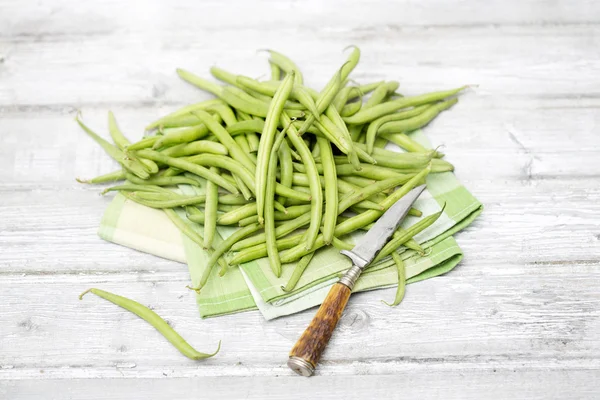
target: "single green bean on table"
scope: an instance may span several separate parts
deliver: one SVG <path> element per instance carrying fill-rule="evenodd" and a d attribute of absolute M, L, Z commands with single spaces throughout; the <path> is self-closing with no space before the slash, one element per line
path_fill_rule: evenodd
<path fill-rule="evenodd" d="M 84 295 L 90 292 L 124 309 L 133 313 L 147 322 L 151 325 L 162 335 L 179 351 L 185 356 L 193 360 L 199 360 L 209 358 L 215 355 L 219 352 L 221 344 L 220 340 L 216 352 L 210 353 L 205 353 L 197 351 L 188 343 L 163 319 L 156 313 L 149 308 L 133 300 L 96 288 L 90 288 L 78 296 L 81 301 Z"/>
<path fill-rule="evenodd" d="M 117 191 L 128 199 L 163 211 L 181 232 L 208 252 L 210 265 L 203 271 L 197 291 L 214 275 L 214 265 L 220 264 L 219 276 L 229 269 L 226 257 L 233 265 L 268 256 L 275 275 L 279 276 L 289 263 L 298 261 L 284 291 L 293 291 L 317 249 L 330 244 L 340 248 L 349 248 L 344 236 L 359 229 L 367 229 L 396 201 L 431 174 L 453 170 L 453 164 L 440 159 L 444 154 L 424 147 L 406 134 L 426 125 L 457 102 L 456 96 L 467 87 L 406 97 L 397 94 L 398 81 L 383 81 L 360 84 L 348 77 L 360 60 L 360 50 L 352 45 L 347 61 L 339 67 L 321 91 L 306 86 L 298 65 L 282 53 L 269 50 L 270 80 L 261 81 L 213 67 L 209 72 L 224 84 L 212 82 L 183 69 L 176 69 L 182 79 L 217 98 L 186 105 L 148 124 L 145 129 L 155 134 L 132 144 L 122 133 L 112 112 L 108 113 L 108 131 L 114 144 L 108 142 L 77 119 L 82 128 L 120 165 L 121 169 L 83 182 L 90 183 L 118 182 L 102 193 Z M 411 238 L 436 221 L 440 214 L 426 216 L 409 228 L 397 230 L 378 256 L 378 260 L 391 254 L 398 269 L 399 285 L 395 305 L 402 299 L 403 281 L 397 249 L 400 245 L 422 253 L 422 247 Z M 179 185 L 189 185 L 204 190 L 202 195 L 184 195 L 174 189 Z M 217 226 L 241 226 L 225 240 L 220 237 Z M 408 152 L 398 153 L 383 149 L 390 141 Z M 180 217 L 176 210 L 185 207 L 187 220 Z M 409 215 L 423 215 L 418 209 L 410 209 Z M 196 229 L 195 222 L 203 225 L 202 236 Z"/>

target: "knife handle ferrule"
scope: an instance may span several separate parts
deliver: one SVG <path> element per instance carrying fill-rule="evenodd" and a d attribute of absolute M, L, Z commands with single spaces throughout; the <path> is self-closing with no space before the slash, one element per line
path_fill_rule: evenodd
<path fill-rule="evenodd" d="M 359 267 L 355 265 L 354 265 L 340 278 L 339 283 L 340 283 L 346 286 L 351 290 L 352 290 L 362 271 L 363 270 Z"/>

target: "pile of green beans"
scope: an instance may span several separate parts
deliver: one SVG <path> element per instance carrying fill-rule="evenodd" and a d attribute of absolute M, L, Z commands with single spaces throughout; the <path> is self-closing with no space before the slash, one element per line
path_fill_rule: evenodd
<path fill-rule="evenodd" d="M 77 118 L 77 122 L 120 166 L 119 170 L 82 182 L 93 183 L 119 182 L 103 192 L 118 191 L 132 201 L 164 211 L 177 227 L 211 255 L 196 291 L 205 286 L 215 265 L 220 265 L 219 276 L 239 264 L 267 257 L 274 275 L 279 277 L 285 268 L 294 268 L 291 280 L 283 287 L 285 291 L 293 291 L 317 250 L 330 245 L 346 249 L 345 235 L 367 228 L 410 189 L 424 182 L 428 174 L 452 171 L 454 167 L 438 151 L 424 147 L 406 134 L 423 127 L 458 101 L 457 96 L 466 86 L 411 97 L 398 94 L 399 83 L 395 81 L 357 84 L 348 77 L 360 60 L 360 49 L 353 47 L 346 61 L 332 72 L 329 82 L 319 91 L 305 86 L 304 78 L 296 63 L 281 53 L 268 50 L 271 72 L 269 80 L 261 81 L 213 67 L 210 72 L 220 83 L 208 80 L 179 68 L 176 73 L 185 81 L 216 97 L 185 106 L 148 124 L 146 130 L 154 133 L 135 143 L 130 143 L 119 129 L 113 113 L 109 113 L 109 131 L 114 144 L 103 139 Z M 410 229 L 398 231 L 377 258 L 392 255 L 397 266 L 401 264 L 396 251 L 401 246 L 422 252 L 412 237 L 435 222 L 440 213 L 425 217 Z M 239 231 L 222 241 L 216 232 L 217 226 L 240 226 Z M 183 195 L 177 189 L 177 185 L 190 185 L 204 189 L 203 195 Z M 404 149 L 404 154 L 383 149 L 390 142 Z M 180 207 L 185 209 L 188 222 L 173 210 Z M 190 223 L 203 224 L 202 236 Z M 410 215 L 422 216 L 420 210 L 412 209 Z"/>

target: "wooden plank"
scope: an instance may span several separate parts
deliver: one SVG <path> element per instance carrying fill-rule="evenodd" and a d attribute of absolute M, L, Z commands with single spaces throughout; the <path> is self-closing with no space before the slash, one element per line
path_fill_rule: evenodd
<path fill-rule="evenodd" d="M 267 40 L 261 31 L 224 31 L 219 37 L 219 46 L 214 46 L 202 30 L 166 30 L 163 35 L 131 34 L 111 36 L 92 36 L 70 41 L 9 41 L 1 68 L 7 85 L 0 91 L 0 105 L 6 107 L 34 105 L 64 108 L 99 103 L 112 107 L 131 102 L 153 104 L 196 101 L 200 96 L 198 91 L 179 80 L 174 73 L 176 66 L 185 68 L 208 77 L 208 69 L 215 64 L 238 73 L 259 77 L 268 73 L 266 55 L 255 53 L 260 48 L 288 49 L 290 41 L 299 43 L 288 54 L 298 62 L 312 86 L 321 87 L 345 59 L 342 49 L 351 42 L 363 48 L 362 61 L 351 77 L 361 82 L 385 79 L 396 79 L 402 82 L 401 92 L 408 94 L 454 87 L 466 84 L 478 84 L 480 94 L 510 98 L 524 95 L 549 96 L 570 96 L 574 93 L 596 96 L 600 91 L 594 68 L 588 68 L 582 60 L 593 66 L 598 63 L 598 26 L 528 26 L 518 27 L 451 29 L 437 33 L 426 30 L 407 33 L 401 30 L 365 35 L 359 31 L 343 32 L 317 31 L 271 34 Z M 544 57 L 539 56 L 539 48 L 544 48 Z M 497 50 L 481 52 L 488 48 Z"/>
<path fill-rule="evenodd" d="M 262 0 L 251 3 L 243 1 L 233 1 L 228 4 L 228 12 L 224 12 L 219 1 L 202 1 L 202 8 L 194 1 L 182 1 L 167 5 L 160 1 L 131 1 L 124 3 L 113 0 L 81 3 L 73 0 L 56 0 L 47 4 L 40 4 L 31 0 L 16 3 L 9 0 L 2 0 L 0 4 L 3 12 L 0 16 L 0 35 L 14 37 L 24 40 L 68 40 L 71 35 L 121 35 L 140 32 L 159 37 L 165 32 L 174 30 L 182 32 L 195 31 L 199 29 L 216 30 L 220 33 L 233 31 L 237 34 L 242 30 L 266 33 L 278 28 L 290 32 L 320 30 L 334 33 L 355 28 L 365 36 L 377 31 L 394 31 L 421 27 L 442 26 L 465 27 L 481 25 L 549 24 L 589 24 L 598 22 L 599 8 L 597 2 L 559 0 L 550 2 L 542 0 L 524 2 L 495 0 L 482 3 L 475 0 L 463 1 L 459 4 L 438 0 L 421 1 L 415 0 L 390 2 L 383 0 L 372 1 L 366 8 L 363 1 L 335 1 L 324 3 L 314 0 L 305 2 Z M 286 21 L 292 13 L 294 17 L 292 23 L 275 25 L 274 21 Z"/>
<path fill-rule="evenodd" d="M 231 375 L 239 376 L 284 374 L 287 352 L 312 316 L 313 310 L 268 322 L 264 321 L 258 311 L 200 321 L 190 292 L 183 287 L 187 282 L 169 273 L 139 273 L 91 275 L 2 275 L 3 301 L 0 305 L 0 313 L 3 317 L 2 372 L 4 379 L 30 378 L 49 379 L 72 377 L 160 377 L 166 367 L 172 377 Z M 398 308 L 389 308 L 379 302 L 393 297 L 393 290 L 355 294 L 325 355 L 319 374 L 393 374 L 426 365 L 472 369 L 484 363 L 501 365 L 505 368 L 526 364 L 542 368 L 600 368 L 600 282 L 598 269 L 584 264 L 572 263 L 573 268 L 546 274 L 534 272 L 532 267 L 520 264 L 520 273 L 497 266 L 495 271 L 481 274 L 479 279 L 453 274 L 412 285 L 408 288 L 406 301 Z M 213 349 L 220 338 L 223 342 L 222 351 L 214 358 L 201 362 L 194 362 L 183 357 L 151 327 L 133 315 L 93 295 L 77 301 L 77 294 L 91 286 L 117 292 L 149 306 L 165 318 L 193 345 L 206 351 Z"/>
<path fill-rule="evenodd" d="M 63 380 L 33 380 L 29 379 L 0 382 L 0 394 L 7 398 L 17 398 L 25 400 L 44 398 L 48 400 L 71 398 L 129 400 L 134 398 L 171 399 L 176 398 L 181 400 L 203 398 L 236 399 L 304 399 L 310 396 L 322 399 L 340 399 L 340 388 L 344 388 L 344 399 L 385 398 L 398 398 L 480 400 L 483 392 L 500 399 L 539 400 L 568 398 L 573 400 L 597 398 L 600 394 L 597 378 L 597 371 L 574 368 L 566 371 L 531 369 L 524 367 L 506 370 L 493 365 L 482 365 L 480 369 L 464 371 L 443 369 L 407 370 L 400 375 L 348 376 L 318 376 L 305 379 L 290 376 L 237 378 L 221 377 L 168 378 L 156 379 L 72 379 L 67 382 Z"/>

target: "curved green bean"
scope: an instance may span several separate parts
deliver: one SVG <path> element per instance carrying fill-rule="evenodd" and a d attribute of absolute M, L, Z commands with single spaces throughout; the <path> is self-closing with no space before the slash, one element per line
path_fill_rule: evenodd
<path fill-rule="evenodd" d="M 380 132 L 380 127 L 388 122 L 393 121 L 408 119 L 417 116 L 422 113 L 429 108 L 434 106 L 429 104 L 425 104 L 406 111 L 394 113 L 380 117 L 369 124 L 366 135 L 366 142 L 367 148 L 366 150 L 370 155 L 373 151 L 374 144 L 377 136 Z"/>
<path fill-rule="evenodd" d="M 393 133 L 411 131 L 418 129 L 426 125 L 430 122 L 441 112 L 448 109 L 458 102 L 458 98 L 453 98 L 449 100 L 437 103 L 428 108 L 420 114 L 411 118 L 398 121 L 384 123 L 379 129 L 379 133 Z"/>
<path fill-rule="evenodd" d="M 391 254 L 397 269 L 398 284 L 394 301 L 391 303 L 382 300 L 383 303 L 391 307 L 396 306 L 401 303 L 405 295 L 406 273 L 404 263 L 398 253 L 394 251 Z"/>
<path fill-rule="evenodd" d="M 291 292 L 296 286 L 302 275 L 310 263 L 314 255 L 314 251 L 304 256 L 299 260 L 295 266 L 292 274 L 286 285 L 280 288 L 285 292 Z"/>
<path fill-rule="evenodd" d="M 96 178 L 86 179 L 76 178 L 76 181 L 80 183 L 92 184 L 96 184 L 112 182 L 123 180 L 125 179 L 125 172 L 122 170 L 118 170 L 106 174 L 95 177 Z"/>
<path fill-rule="evenodd" d="M 179 351 L 185 356 L 193 360 L 199 360 L 209 358 L 217 354 L 220 349 L 221 343 L 220 340 L 216 351 L 212 353 L 205 353 L 197 351 L 190 345 L 163 319 L 156 313 L 150 309 L 135 301 L 118 295 L 95 288 L 90 288 L 78 296 L 81 301 L 84 295 L 90 292 L 124 309 L 133 313 L 147 322 L 151 325 L 162 335 Z"/>

